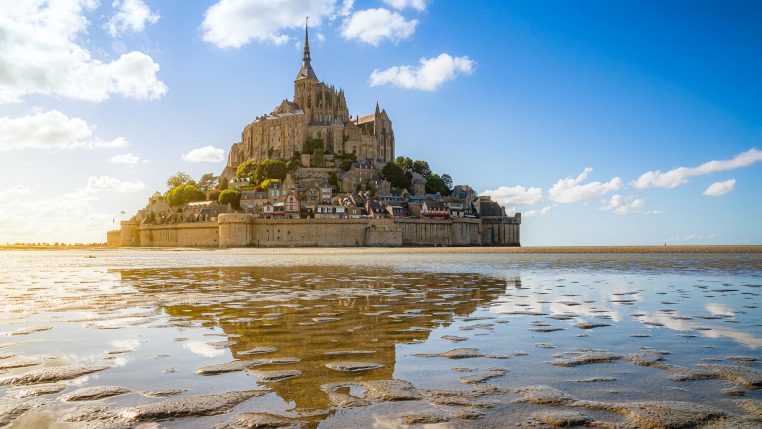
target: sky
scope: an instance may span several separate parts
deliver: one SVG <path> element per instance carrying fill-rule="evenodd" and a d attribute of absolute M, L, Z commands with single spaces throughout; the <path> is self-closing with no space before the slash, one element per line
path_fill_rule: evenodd
<path fill-rule="evenodd" d="M 144 206 L 152 193 L 166 190 L 166 178 L 180 170 L 197 177 L 222 171 L 230 145 L 238 141 L 244 126 L 293 95 L 293 79 L 300 68 L 305 16 L 309 15 L 312 64 L 320 79 L 345 90 L 351 115 L 371 114 L 377 101 L 393 121 L 397 154 L 428 161 L 435 172 L 451 174 L 456 184 L 467 184 L 504 205 L 509 213 L 522 212 L 522 245 L 762 244 L 762 3 L 755 1 L 611 1 L 277 0 L 24 0 L 0 5 L 0 242 L 103 242 L 106 232 Z"/>

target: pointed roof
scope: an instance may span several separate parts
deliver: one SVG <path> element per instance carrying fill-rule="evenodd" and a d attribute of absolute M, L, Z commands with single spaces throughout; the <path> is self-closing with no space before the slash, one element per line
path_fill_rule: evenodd
<path fill-rule="evenodd" d="M 307 16 L 305 26 L 305 38 L 303 58 L 303 63 L 301 68 L 295 80 L 306 79 L 306 78 L 315 80 L 319 80 L 318 79 L 311 65 L 311 61 L 309 44 L 308 27 L 308 18 Z"/>

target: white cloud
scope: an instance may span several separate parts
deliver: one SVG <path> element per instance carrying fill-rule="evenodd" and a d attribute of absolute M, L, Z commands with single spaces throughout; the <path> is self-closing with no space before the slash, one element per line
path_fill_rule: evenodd
<path fill-rule="evenodd" d="M 110 62 L 105 63 L 92 57 L 89 51 L 74 41 L 81 35 L 86 34 L 89 22 L 84 14 L 96 8 L 98 2 L 94 0 L 73 0 L 52 2 L 41 0 L 30 0 L 17 2 L 4 2 L 0 20 L 0 95 L 0 103 L 18 102 L 30 95 L 49 95 L 96 102 L 104 101 L 114 94 L 137 99 L 159 99 L 167 90 L 167 86 L 156 77 L 160 67 L 150 56 L 138 51 L 129 52 Z"/>
<path fill-rule="evenodd" d="M 223 161 L 224 157 L 224 151 L 225 150 L 208 145 L 203 147 L 194 149 L 185 154 L 182 155 L 182 160 L 189 162 L 202 162 L 215 163 Z"/>
<path fill-rule="evenodd" d="M 418 22 L 417 20 L 406 20 L 403 16 L 398 13 L 381 8 L 356 11 L 343 23 L 342 36 L 348 40 L 357 40 L 375 46 L 385 39 L 391 40 L 395 42 L 409 38 L 414 32 Z"/>
<path fill-rule="evenodd" d="M 322 20 L 332 17 L 337 11 L 337 0 L 220 0 L 205 11 L 202 24 L 203 40 L 213 44 L 220 48 L 238 48 L 252 41 L 273 43 L 279 45 L 286 43 L 290 38 L 284 31 L 305 27 L 305 16 L 310 16 L 310 26 L 319 26 Z M 352 4 L 347 5 L 343 5 L 351 10 Z"/>
<path fill-rule="evenodd" d="M 654 211 L 644 211 L 645 200 L 641 198 L 625 197 L 619 194 L 615 194 L 610 198 L 605 206 L 600 207 L 600 211 L 610 211 L 618 215 L 622 215 L 638 213 L 648 214 L 657 213 Z"/>
<path fill-rule="evenodd" d="M 406 65 L 400 66 L 394 66 L 384 70 L 375 69 L 370 76 L 370 86 L 376 86 L 390 84 L 407 89 L 433 91 L 446 81 L 452 80 L 461 75 L 471 75 L 475 68 L 475 62 L 466 56 L 460 57 L 453 57 L 445 53 L 430 59 L 420 58 L 420 65 L 416 67 Z"/>
<path fill-rule="evenodd" d="M 139 180 L 132 182 L 128 181 L 124 181 L 114 178 L 106 176 L 102 176 L 98 177 L 90 176 L 87 181 L 86 187 L 81 190 L 84 194 L 91 195 L 101 192 L 112 192 L 123 193 L 136 192 L 145 189 L 145 184 Z"/>
<path fill-rule="evenodd" d="M 131 166 L 137 165 L 141 163 L 146 163 L 147 161 L 131 153 L 125 153 L 123 154 L 118 154 L 111 157 L 107 160 L 111 163 L 117 164 L 121 164 Z"/>
<path fill-rule="evenodd" d="M 717 172 L 726 171 L 749 166 L 757 162 L 762 161 L 762 151 L 753 148 L 745 152 L 739 154 L 732 159 L 728 160 L 714 160 L 704 163 L 697 167 L 681 167 L 670 170 L 666 172 L 656 171 L 649 171 L 641 175 L 633 184 L 637 188 L 659 187 L 662 188 L 674 188 L 687 182 L 690 177 L 705 175 Z"/>
<path fill-rule="evenodd" d="M 730 179 L 725 181 L 720 182 L 716 182 L 710 185 L 703 193 L 703 195 L 715 197 L 723 195 L 733 191 L 736 180 L 734 179 Z"/>
<path fill-rule="evenodd" d="M 143 191 L 146 185 L 139 181 L 124 181 L 106 176 L 89 177 L 85 187 L 47 198 L 33 198 L 33 191 L 25 186 L 15 186 L 0 192 L 0 237 L 5 242 L 104 242 L 105 232 L 115 227 L 114 220 L 118 218 L 120 213 L 100 212 L 94 204 L 100 196 L 113 192 L 121 193 Z"/>
<path fill-rule="evenodd" d="M 146 24 L 155 24 L 160 18 L 159 14 L 151 11 L 149 7 L 141 0 L 115 0 L 112 5 L 116 9 L 116 13 L 110 17 L 105 27 L 112 37 L 117 37 L 126 31 L 137 33 L 144 31 Z"/>
<path fill-rule="evenodd" d="M 510 187 L 508 186 L 502 186 L 494 190 L 486 190 L 481 194 L 491 196 L 492 199 L 501 205 L 534 205 L 542 203 L 544 199 L 542 188 L 532 187 L 527 188 L 520 185 Z"/>
<path fill-rule="evenodd" d="M 550 189 L 548 193 L 551 199 L 559 203 L 574 203 L 588 200 L 602 196 L 611 191 L 620 189 L 623 185 L 622 181 L 619 177 L 615 177 L 607 182 L 593 182 L 581 184 L 588 176 L 592 172 L 592 168 L 588 167 L 580 174 L 576 178 L 570 177 L 563 179 L 559 179 Z"/>
<path fill-rule="evenodd" d="M 539 209 L 535 209 L 526 211 L 522 213 L 522 217 L 533 217 L 545 215 L 549 214 L 551 210 L 554 206 L 546 206 Z"/>
<path fill-rule="evenodd" d="M 339 11 L 339 16 L 345 17 L 349 15 L 351 12 L 354 5 L 354 0 L 343 0 L 342 5 Z"/>
<path fill-rule="evenodd" d="M 407 8 L 411 8 L 420 11 L 425 11 L 427 6 L 427 0 L 383 0 L 383 2 L 392 7 L 398 10 L 402 10 Z"/>
<path fill-rule="evenodd" d="M 7 151 L 32 149 L 43 150 L 53 150 L 87 148 L 108 148 L 123 147 L 128 145 L 127 141 L 122 137 L 107 141 L 94 137 L 95 126 L 89 124 L 83 119 L 69 117 L 57 110 L 52 110 L 19 117 L 0 117 L 0 152 Z"/>

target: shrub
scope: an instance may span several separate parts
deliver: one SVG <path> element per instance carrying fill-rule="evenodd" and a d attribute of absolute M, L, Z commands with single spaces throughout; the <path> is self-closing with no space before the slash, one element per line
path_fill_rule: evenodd
<path fill-rule="evenodd" d="M 176 186 L 166 193 L 166 199 L 170 206 L 181 206 L 190 202 L 203 201 L 206 197 L 204 193 L 198 189 L 194 184 L 190 184 Z"/>
<path fill-rule="evenodd" d="M 221 192 L 218 198 L 218 202 L 223 205 L 230 204 L 235 209 L 240 209 L 241 192 L 235 190 L 229 189 Z"/>

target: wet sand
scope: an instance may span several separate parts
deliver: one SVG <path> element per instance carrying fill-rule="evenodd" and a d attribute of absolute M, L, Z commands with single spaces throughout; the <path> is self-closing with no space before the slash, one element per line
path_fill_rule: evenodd
<path fill-rule="evenodd" d="M 315 253 L 326 249 L 240 249 L 220 251 L 140 250 L 93 252 L 6 252 L 0 274 L 0 425 L 12 428 L 230 428 L 263 427 L 506 428 L 600 427 L 677 428 L 762 427 L 762 317 L 762 256 L 723 254 L 577 254 L 562 258 L 552 255 L 396 253 L 374 249 L 341 249 L 341 253 Z"/>

